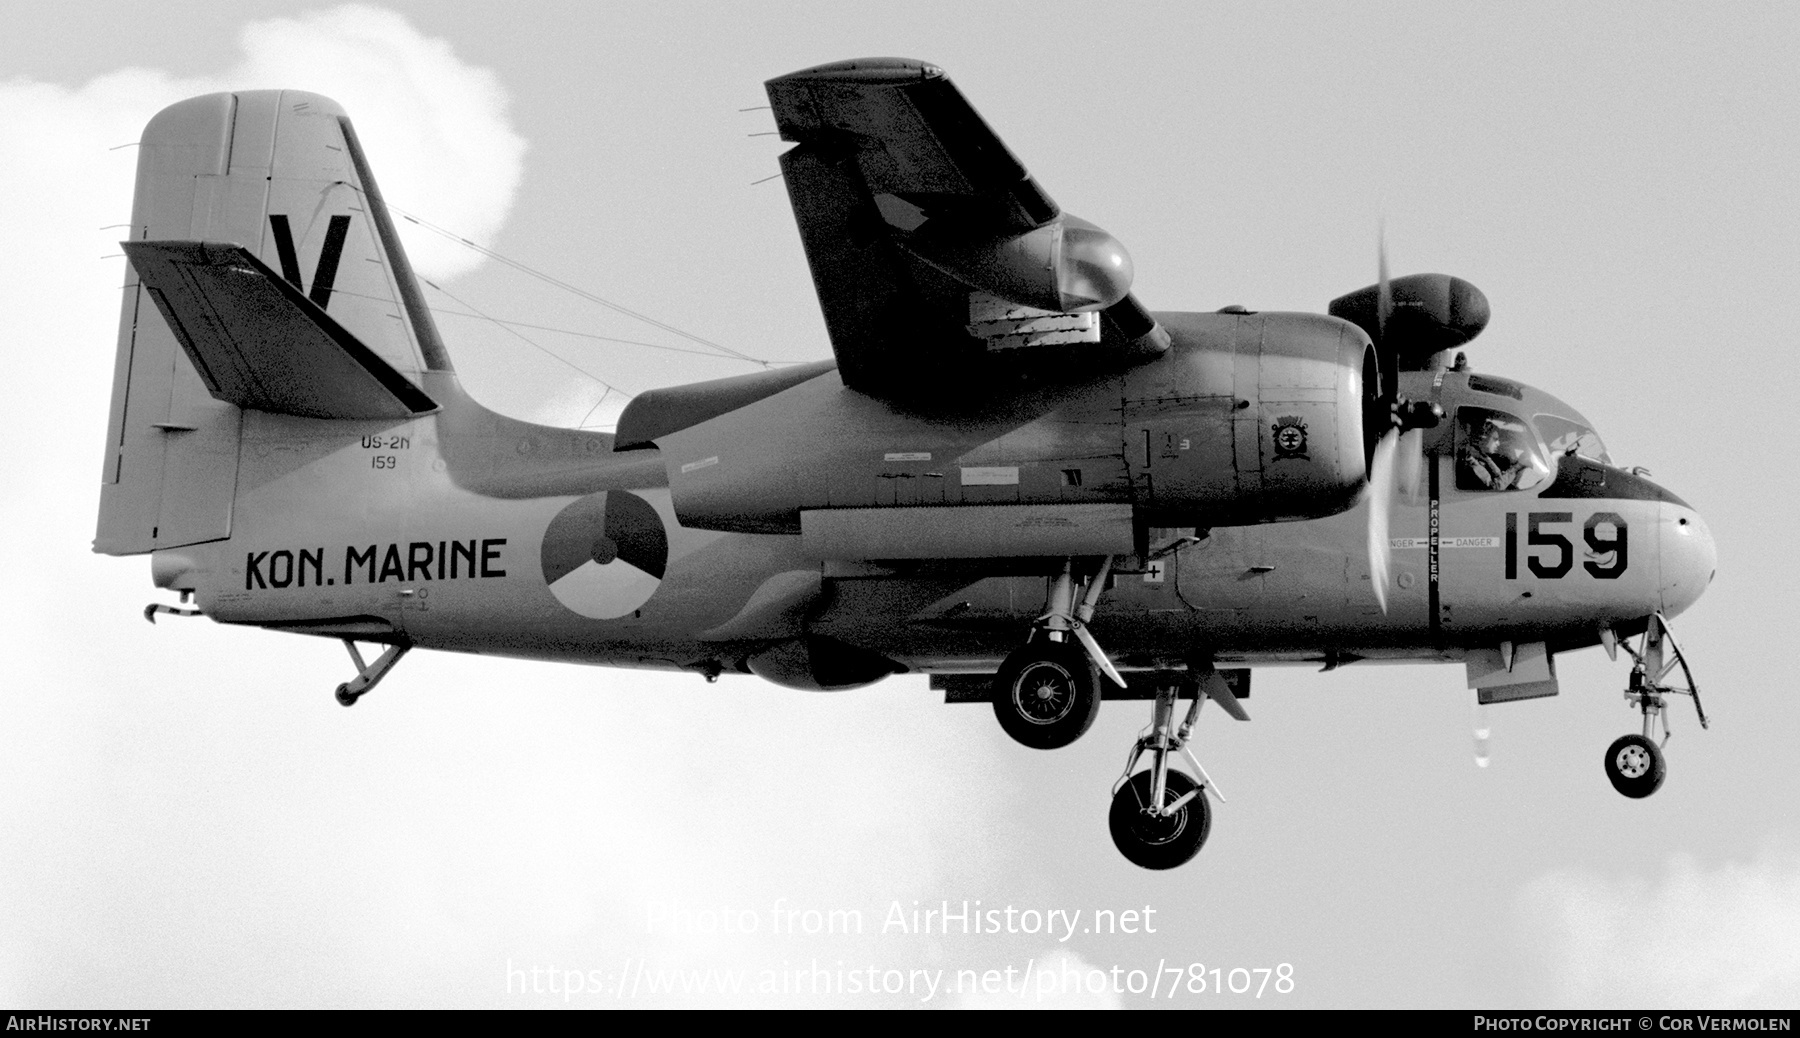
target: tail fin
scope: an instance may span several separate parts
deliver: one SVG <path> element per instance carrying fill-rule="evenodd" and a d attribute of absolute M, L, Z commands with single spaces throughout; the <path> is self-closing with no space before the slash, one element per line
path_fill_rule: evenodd
<path fill-rule="evenodd" d="M 196 97 L 165 109 L 147 124 L 140 147 L 129 256 L 133 264 L 123 299 L 96 550 L 120 556 L 229 537 L 243 406 L 330 418 L 428 411 L 433 403 L 417 385 L 423 372 L 451 368 L 350 123 L 339 106 L 324 97 L 296 91 L 252 91 Z"/>

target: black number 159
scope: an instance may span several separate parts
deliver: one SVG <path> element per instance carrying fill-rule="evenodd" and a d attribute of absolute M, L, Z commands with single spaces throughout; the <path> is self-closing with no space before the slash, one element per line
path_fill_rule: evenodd
<path fill-rule="evenodd" d="M 1592 556 L 1582 567 L 1596 579 L 1616 579 L 1626 571 L 1628 563 L 1628 527 L 1622 517 L 1613 512 L 1598 512 L 1589 517 L 1583 528 L 1583 538 Z M 1527 555 L 1526 564 L 1532 574 L 1543 579 L 1559 579 L 1570 573 L 1574 563 L 1574 545 L 1565 535 L 1544 529 L 1548 525 L 1573 522 L 1572 514 L 1567 512 L 1532 512 L 1527 515 L 1526 541 L 1529 549 L 1548 548 L 1552 553 L 1540 556 L 1535 550 Z M 1517 579 L 1519 558 L 1518 513 L 1506 513 L 1505 556 L 1505 579 Z M 1604 536 L 1600 529 L 1607 526 L 1612 528 L 1611 536 Z"/>

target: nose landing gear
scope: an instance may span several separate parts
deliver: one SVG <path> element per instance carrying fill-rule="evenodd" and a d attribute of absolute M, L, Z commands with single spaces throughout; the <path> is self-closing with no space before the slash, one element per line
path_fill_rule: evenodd
<path fill-rule="evenodd" d="M 1683 695 L 1692 697 L 1702 729 L 1709 727 L 1691 671 L 1665 617 L 1659 612 L 1650 617 L 1639 648 L 1617 641 L 1608 633 L 1604 641 L 1609 651 L 1621 646 L 1634 661 L 1624 696 L 1628 704 L 1637 708 L 1643 716 L 1642 733 L 1622 736 L 1609 746 L 1604 759 L 1605 772 L 1614 788 L 1623 795 L 1638 800 L 1658 791 L 1667 773 L 1662 747 L 1669 739 L 1666 695 Z M 1679 666 L 1683 685 L 1664 683 Z M 1651 738 L 1658 721 L 1664 733 L 1659 743 Z"/>
<path fill-rule="evenodd" d="M 1635 799 L 1647 797 L 1661 787 L 1666 771 L 1666 761 L 1658 746 L 1647 737 L 1636 734 L 1627 734 L 1614 741 L 1606 752 L 1605 765 L 1608 777 L 1615 789 L 1623 795 Z"/>

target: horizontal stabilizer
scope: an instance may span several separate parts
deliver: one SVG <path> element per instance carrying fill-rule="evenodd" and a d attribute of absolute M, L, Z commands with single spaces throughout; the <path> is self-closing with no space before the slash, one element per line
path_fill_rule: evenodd
<path fill-rule="evenodd" d="M 121 243 L 139 277 L 213 396 L 242 408 L 309 417 L 335 419 L 400 419 L 437 410 L 438 404 L 338 323 L 319 305 L 238 244 L 193 241 L 134 241 Z"/>

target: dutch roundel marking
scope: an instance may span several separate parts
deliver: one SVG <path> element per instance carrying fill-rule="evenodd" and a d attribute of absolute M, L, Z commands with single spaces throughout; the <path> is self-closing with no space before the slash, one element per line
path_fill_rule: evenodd
<path fill-rule="evenodd" d="M 626 490 L 596 493 L 569 504 L 553 518 L 545 532 L 541 550 L 541 563 L 545 582 L 560 603 L 575 613 L 594 619 L 612 619 L 627 616 L 644 605 L 657 590 L 668 562 L 668 537 L 660 517 L 650 503 Z"/>

